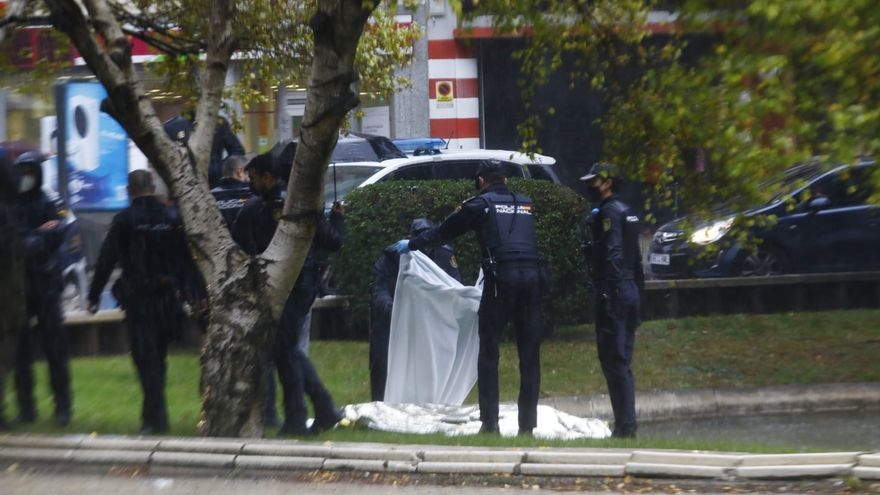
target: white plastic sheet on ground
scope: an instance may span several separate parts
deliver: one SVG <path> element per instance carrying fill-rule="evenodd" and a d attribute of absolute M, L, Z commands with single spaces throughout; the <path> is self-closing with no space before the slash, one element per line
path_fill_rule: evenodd
<path fill-rule="evenodd" d="M 389 404 L 380 402 L 345 405 L 344 412 L 345 418 L 358 425 L 377 430 L 399 433 L 424 434 L 441 433 L 449 436 L 470 435 L 478 433 L 480 426 L 478 406 L 453 406 L 430 404 L 421 405 L 411 404 Z M 608 438 L 611 432 L 605 422 L 595 418 L 580 418 L 545 405 L 538 405 L 537 427 L 532 431 L 535 437 L 545 439 L 597 439 Z M 518 413 L 516 404 L 501 404 L 499 410 L 499 429 L 502 436 L 510 437 L 518 434 Z"/>
<path fill-rule="evenodd" d="M 479 346 L 477 314 L 482 288 L 473 286 L 465 286 L 447 274 L 423 253 L 417 251 L 401 256 L 391 320 L 388 369 L 384 401 L 393 404 L 440 404 L 461 405 L 477 381 L 477 358 Z"/>

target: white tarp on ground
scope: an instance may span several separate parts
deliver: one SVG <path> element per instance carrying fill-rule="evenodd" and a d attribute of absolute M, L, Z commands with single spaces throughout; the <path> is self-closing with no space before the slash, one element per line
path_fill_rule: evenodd
<path fill-rule="evenodd" d="M 372 402 L 344 406 L 344 418 L 358 425 L 373 429 L 398 433 L 424 434 L 441 433 L 451 436 L 470 435 L 478 433 L 480 426 L 478 406 L 451 406 L 428 404 L 424 405 L 406 404 L 389 404 L 381 402 Z M 533 432 L 536 438 L 569 440 L 574 439 L 597 439 L 608 438 L 611 432 L 605 422 L 597 419 L 581 418 L 566 413 L 545 405 L 538 405 L 537 426 Z M 499 429 L 502 436 L 509 437 L 518 435 L 518 413 L 516 404 L 501 404 L 499 410 Z"/>
<path fill-rule="evenodd" d="M 440 404 L 461 405 L 477 381 L 477 358 L 479 346 L 477 313 L 481 294 L 481 286 L 465 286 L 447 274 L 423 253 L 417 251 L 401 256 L 391 320 L 388 370 L 384 399 L 389 404 Z"/>

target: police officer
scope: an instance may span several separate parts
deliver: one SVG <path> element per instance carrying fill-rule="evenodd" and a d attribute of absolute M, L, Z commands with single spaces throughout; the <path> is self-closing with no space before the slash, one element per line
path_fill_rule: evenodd
<path fill-rule="evenodd" d="M 437 228 L 431 229 L 410 240 L 397 241 L 396 250 L 401 253 L 444 244 L 469 231 L 476 231 L 483 259 L 482 265 L 485 278 L 478 316 L 479 327 L 478 385 L 481 427 L 480 432 L 498 434 L 499 387 L 498 378 L 499 344 L 508 321 L 513 318 L 519 355 L 520 385 L 518 404 L 519 434 L 530 435 L 537 424 L 537 406 L 540 383 L 540 346 L 543 335 L 541 308 L 541 289 L 532 200 L 527 197 L 512 192 L 507 188 L 506 179 L 498 165 L 493 163 L 481 167 L 475 179 L 480 194 L 468 199 Z"/>
<path fill-rule="evenodd" d="M 4 412 L 6 375 L 13 368 L 16 334 L 26 323 L 25 287 L 25 256 L 22 241 L 17 224 L 16 205 L 18 197 L 19 181 L 13 163 L 4 156 L 0 156 L 0 430 L 5 430 L 9 427 Z"/>
<path fill-rule="evenodd" d="M 371 317 L 369 359 L 371 394 L 371 401 L 383 401 L 387 375 L 388 351 L 390 335 L 391 314 L 399 268 L 400 256 L 393 246 L 385 249 L 375 263 L 372 270 L 373 280 L 370 291 L 371 295 Z M 432 248 L 427 248 L 423 252 L 448 274 L 460 282 L 461 276 L 451 245 L 446 244 Z M 416 218 L 411 225 L 409 235 L 412 238 L 435 226 L 427 218 Z"/>
<path fill-rule="evenodd" d="M 165 397 L 167 347 L 171 341 L 181 336 L 183 321 L 181 294 L 187 291 L 186 282 L 191 276 L 194 264 L 189 253 L 181 219 L 177 210 L 164 204 L 156 197 L 153 174 L 147 170 L 136 170 L 128 174 L 128 191 L 131 205 L 115 215 L 101 247 L 88 295 L 88 310 L 93 313 L 97 312 L 101 294 L 115 266 L 121 264 L 122 274 L 114 293 L 125 312 L 125 321 L 132 355 L 143 392 L 141 434 L 166 433 L 169 428 L 167 407 Z"/>
<path fill-rule="evenodd" d="M 607 383 L 614 416 L 614 428 L 611 436 L 626 438 L 636 437 L 636 429 L 634 381 L 631 369 L 636 329 L 639 323 L 640 292 L 645 285 L 638 239 L 640 222 L 638 215 L 615 195 L 622 180 L 614 164 L 601 162 L 593 165 L 588 173 L 579 179 L 588 183 L 591 202 L 594 208 L 589 227 L 593 237 L 589 257 L 594 295 L 596 338 L 599 361 Z"/>
<path fill-rule="evenodd" d="M 212 142 L 208 176 L 210 188 L 217 187 L 221 178 L 224 153 L 228 156 L 245 154 L 244 148 L 240 141 L 233 131 L 228 121 L 222 117 L 218 117 Z M 186 109 L 179 115 L 172 117 L 163 124 L 166 132 L 172 139 L 182 144 L 186 145 L 193 129 L 194 113 L 192 109 Z"/>
<path fill-rule="evenodd" d="M 50 382 L 55 399 L 55 422 L 60 425 L 67 425 L 71 419 L 71 400 L 68 339 L 66 330 L 62 323 L 60 299 L 62 288 L 62 265 L 60 248 L 63 242 L 64 226 L 59 211 L 59 205 L 50 199 L 41 189 L 43 178 L 41 163 L 43 157 L 37 152 L 24 152 L 15 161 L 20 178 L 17 211 L 18 227 L 24 242 L 26 257 L 26 293 L 27 315 L 29 320 L 36 319 L 36 328 L 23 328 L 19 331 L 16 355 L 15 379 L 19 409 L 18 421 L 27 423 L 36 420 L 36 412 L 33 395 L 34 381 L 32 369 L 34 336 L 38 332 L 41 338 L 43 350 L 49 365 Z"/>
<path fill-rule="evenodd" d="M 285 420 L 279 431 L 279 435 L 301 435 L 326 430 L 340 421 L 341 415 L 306 354 L 298 345 L 300 331 L 317 295 L 321 269 L 327 253 L 340 249 L 344 238 L 344 218 L 341 204 L 335 204 L 328 218 L 319 213 L 316 233 L 299 275 L 285 303 L 273 348 L 273 359 L 282 386 Z M 264 153 L 251 160 L 245 167 L 256 195 L 250 198 L 237 217 L 232 230 L 233 239 L 251 255 L 259 254 L 267 248 L 275 232 L 285 201 L 285 185 L 279 178 L 279 169 L 269 153 Z M 315 412 L 315 420 L 310 431 L 306 429 L 307 410 L 304 393 L 311 398 Z M 267 393 L 267 415 L 271 419 L 270 407 L 274 412 L 274 384 L 270 382 Z"/>
<path fill-rule="evenodd" d="M 223 161 L 223 176 L 220 180 L 218 185 L 210 190 L 215 199 L 228 227 L 231 229 L 239 212 L 246 202 L 251 193 L 250 186 L 245 170 L 246 160 L 242 155 L 231 155 Z"/>

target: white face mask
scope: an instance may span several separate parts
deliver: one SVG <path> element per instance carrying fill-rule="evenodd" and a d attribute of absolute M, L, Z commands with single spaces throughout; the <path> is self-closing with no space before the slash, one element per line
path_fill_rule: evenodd
<path fill-rule="evenodd" d="M 19 192 L 22 193 L 27 192 L 33 189 L 36 185 L 36 178 L 32 175 L 27 174 L 21 177 L 19 185 Z"/>

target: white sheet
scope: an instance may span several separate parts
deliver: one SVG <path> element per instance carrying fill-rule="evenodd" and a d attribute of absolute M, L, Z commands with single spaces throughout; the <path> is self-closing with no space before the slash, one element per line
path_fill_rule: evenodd
<path fill-rule="evenodd" d="M 393 405 L 379 402 L 345 405 L 344 417 L 351 422 L 372 429 L 391 432 L 421 434 L 442 433 L 448 436 L 471 435 L 476 434 L 481 426 L 478 406 L 415 405 L 411 404 Z M 532 432 L 536 438 L 568 440 L 575 439 L 600 439 L 610 437 L 611 433 L 606 422 L 593 418 L 580 418 L 545 405 L 538 405 L 537 426 Z M 507 404 L 501 403 L 499 409 L 499 428 L 501 436 L 510 437 L 518 435 L 518 416 L 516 404 Z"/>
<path fill-rule="evenodd" d="M 401 256 L 400 266 L 391 318 L 388 370 L 384 399 L 388 404 L 430 404 L 461 405 L 477 381 L 478 329 L 477 313 L 483 286 L 466 286 L 451 277 L 423 253 L 416 251 Z"/>

